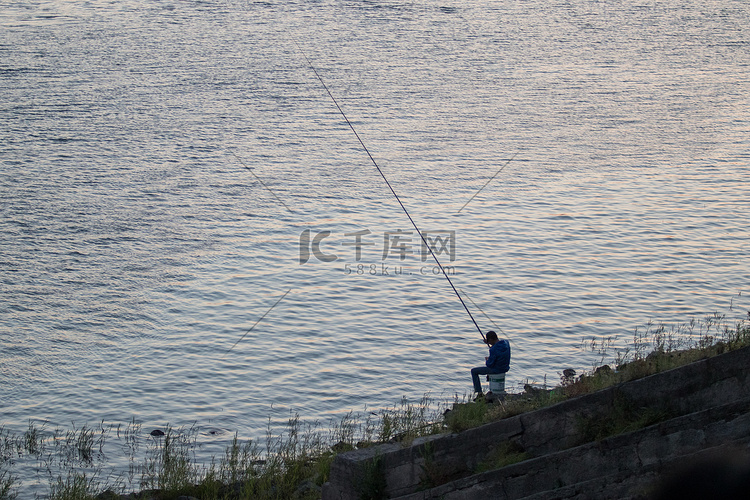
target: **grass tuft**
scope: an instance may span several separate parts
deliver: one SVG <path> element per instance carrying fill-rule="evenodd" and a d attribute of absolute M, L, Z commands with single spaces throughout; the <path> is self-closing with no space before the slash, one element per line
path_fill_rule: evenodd
<path fill-rule="evenodd" d="M 600 441 L 612 436 L 634 431 L 671 418 L 669 412 L 662 408 L 653 408 L 637 407 L 622 393 L 616 391 L 612 405 L 607 408 L 607 413 L 579 418 L 576 425 L 581 444 L 594 441 Z"/>
<path fill-rule="evenodd" d="M 165 435 L 153 438 L 153 444 L 143 470 L 141 484 L 142 488 L 161 490 L 165 496 L 169 497 L 189 492 L 199 474 L 199 469 L 193 459 L 193 453 L 196 446 L 196 436 L 197 432 L 195 428 L 174 430 L 167 425 Z"/>
<path fill-rule="evenodd" d="M 98 483 L 89 478 L 83 473 L 79 473 L 71 472 L 65 479 L 58 477 L 55 483 L 51 484 L 49 500 L 94 500 L 99 486 Z"/>
<path fill-rule="evenodd" d="M 476 427 L 486 422 L 490 407 L 483 398 L 473 402 L 466 402 L 465 400 L 460 403 L 456 397 L 456 401 L 450 411 L 445 414 L 444 418 L 446 427 L 453 433 L 458 433 L 470 428 Z"/>
<path fill-rule="evenodd" d="M 475 472 L 478 473 L 494 470 L 526 460 L 531 457 L 518 443 L 511 441 L 505 441 L 492 450 L 489 454 L 486 460 L 479 464 Z"/>

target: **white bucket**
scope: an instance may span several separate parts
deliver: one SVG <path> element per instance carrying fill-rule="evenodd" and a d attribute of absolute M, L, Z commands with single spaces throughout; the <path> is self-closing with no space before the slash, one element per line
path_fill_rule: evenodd
<path fill-rule="evenodd" d="M 505 372 L 500 374 L 488 374 L 489 386 L 489 390 L 494 394 L 505 394 Z"/>

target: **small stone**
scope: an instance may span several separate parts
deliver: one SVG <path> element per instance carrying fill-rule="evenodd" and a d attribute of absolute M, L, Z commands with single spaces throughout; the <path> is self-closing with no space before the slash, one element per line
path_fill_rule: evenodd
<path fill-rule="evenodd" d="M 161 498 L 161 490 L 158 489 L 154 490 L 150 489 L 146 490 L 139 492 L 141 493 L 135 494 L 134 498 L 138 498 L 140 500 L 157 500 Z"/>
<path fill-rule="evenodd" d="M 155 437 L 164 436 L 165 434 L 164 432 L 158 429 L 157 429 L 150 431 L 150 435 Z"/>
<path fill-rule="evenodd" d="M 524 386 L 524 390 L 528 395 L 535 396 L 540 395 L 544 392 L 545 392 L 543 389 L 537 388 L 529 384 L 525 384 Z"/>
<path fill-rule="evenodd" d="M 97 500 L 120 500 L 121 496 L 117 494 L 113 491 L 110 489 L 111 490 L 106 490 L 98 494 L 96 497 Z"/>
<path fill-rule="evenodd" d="M 603 365 L 595 370 L 595 374 L 598 375 L 608 375 L 613 372 L 612 371 L 611 367 L 608 365 Z"/>
<path fill-rule="evenodd" d="M 563 387 L 572 385 L 575 382 L 576 372 L 574 369 L 569 368 L 563 370 L 561 380 L 561 384 Z"/>
<path fill-rule="evenodd" d="M 333 451 L 337 453 L 341 453 L 353 450 L 354 448 L 352 445 L 343 441 L 339 441 L 339 442 L 331 446 L 332 451 Z"/>
<path fill-rule="evenodd" d="M 491 404 L 497 403 L 505 400 L 505 394 L 503 393 L 496 394 L 490 391 L 486 394 L 485 395 L 485 402 Z"/>

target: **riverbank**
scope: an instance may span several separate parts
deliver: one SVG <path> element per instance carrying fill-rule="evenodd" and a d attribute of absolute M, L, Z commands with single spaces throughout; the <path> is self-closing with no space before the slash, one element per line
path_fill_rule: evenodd
<path fill-rule="evenodd" d="M 350 498 L 330 493 L 343 484 L 362 483 L 340 475 L 341 463 L 353 454 L 377 454 L 383 446 L 424 458 L 424 443 L 447 439 L 471 444 L 473 429 L 527 419 L 536 412 L 578 400 L 589 393 L 609 417 L 588 420 L 586 442 L 597 443 L 662 422 L 665 415 L 657 408 L 643 414 L 613 401 L 599 401 L 606 391 L 662 373 L 741 350 L 750 343 L 750 327 L 744 322 L 702 335 L 688 348 L 679 349 L 664 331 L 657 330 L 649 341 L 653 348 L 650 352 L 638 345 L 624 354 L 619 352 L 612 367 L 605 365 L 576 377 L 566 370 L 559 386 L 552 388 L 528 386 L 524 392 L 502 400 L 456 401 L 447 413 L 427 397 L 416 403 L 403 402 L 395 407 L 364 418 L 351 413 L 327 429 L 302 425 L 298 416 L 290 418 L 286 434 L 277 436 L 268 435 L 265 444 L 235 438 L 224 454 L 207 465 L 195 462 L 191 429 L 166 429 L 162 436 L 154 436 L 134 423 L 126 429 L 107 429 L 103 426 L 50 432 L 32 426 L 21 436 L 1 431 L 0 500 L 15 499 L 20 478 L 14 475 L 13 462 L 23 457 L 37 457 L 41 466 L 51 471 L 50 457 L 57 456 L 63 473 L 48 473 L 51 500 L 105 499 L 173 500 L 182 497 L 204 499 L 284 498 L 289 499 Z M 467 473 L 490 473 L 518 463 L 545 459 L 527 445 L 491 446 L 494 455 L 472 468 L 436 466 L 413 462 L 408 466 L 420 472 L 420 488 L 426 488 L 473 477 Z M 130 473 L 141 486 L 139 493 L 127 493 L 122 478 L 102 477 L 101 452 L 103 439 L 115 437 L 132 451 L 144 434 L 149 434 L 145 458 L 139 462 L 132 458 Z M 373 475 L 368 487 L 369 498 L 384 498 L 383 482 Z M 558 418 L 544 418 L 557 426 Z"/>
<path fill-rule="evenodd" d="M 554 397 L 554 392 L 565 393 L 564 387 L 545 393 L 528 394 L 524 398 L 560 402 L 459 432 L 419 438 L 406 447 L 396 444 L 388 444 L 338 455 L 332 464 L 331 477 L 323 492 L 323 500 L 340 500 L 358 498 L 397 498 L 403 500 L 451 499 L 464 500 L 539 498 L 662 498 L 658 492 L 669 480 L 668 476 L 683 466 L 693 463 L 728 473 L 703 477 L 692 486 L 695 490 L 704 492 L 703 498 L 741 498 L 719 495 L 723 487 L 736 496 L 750 480 L 750 348 L 723 345 L 711 356 L 671 369 L 613 385 L 591 393 L 566 398 Z M 687 471 L 682 481 L 694 479 Z M 676 498 L 670 490 L 665 498 Z"/>

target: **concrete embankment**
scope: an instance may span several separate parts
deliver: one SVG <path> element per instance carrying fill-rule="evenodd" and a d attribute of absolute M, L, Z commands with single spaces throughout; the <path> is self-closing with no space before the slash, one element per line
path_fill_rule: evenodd
<path fill-rule="evenodd" d="M 746 460 L 750 441 L 750 348 L 744 348 L 572 399 L 535 411 L 508 418 L 456 434 L 438 435 L 417 439 L 410 446 L 388 444 L 341 454 L 333 462 L 329 482 L 323 488 L 323 500 L 371 498 L 433 499 L 604 498 L 647 498 L 663 477 L 685 463 L 703 457 L 738 453 Z M 492 467 L 502 453 L 515 453 L 522 461 L 502 467 Z M 607 429 L 617 429 L 614 421 L 632 420 L 632 426 L 607 437 Z"/>

